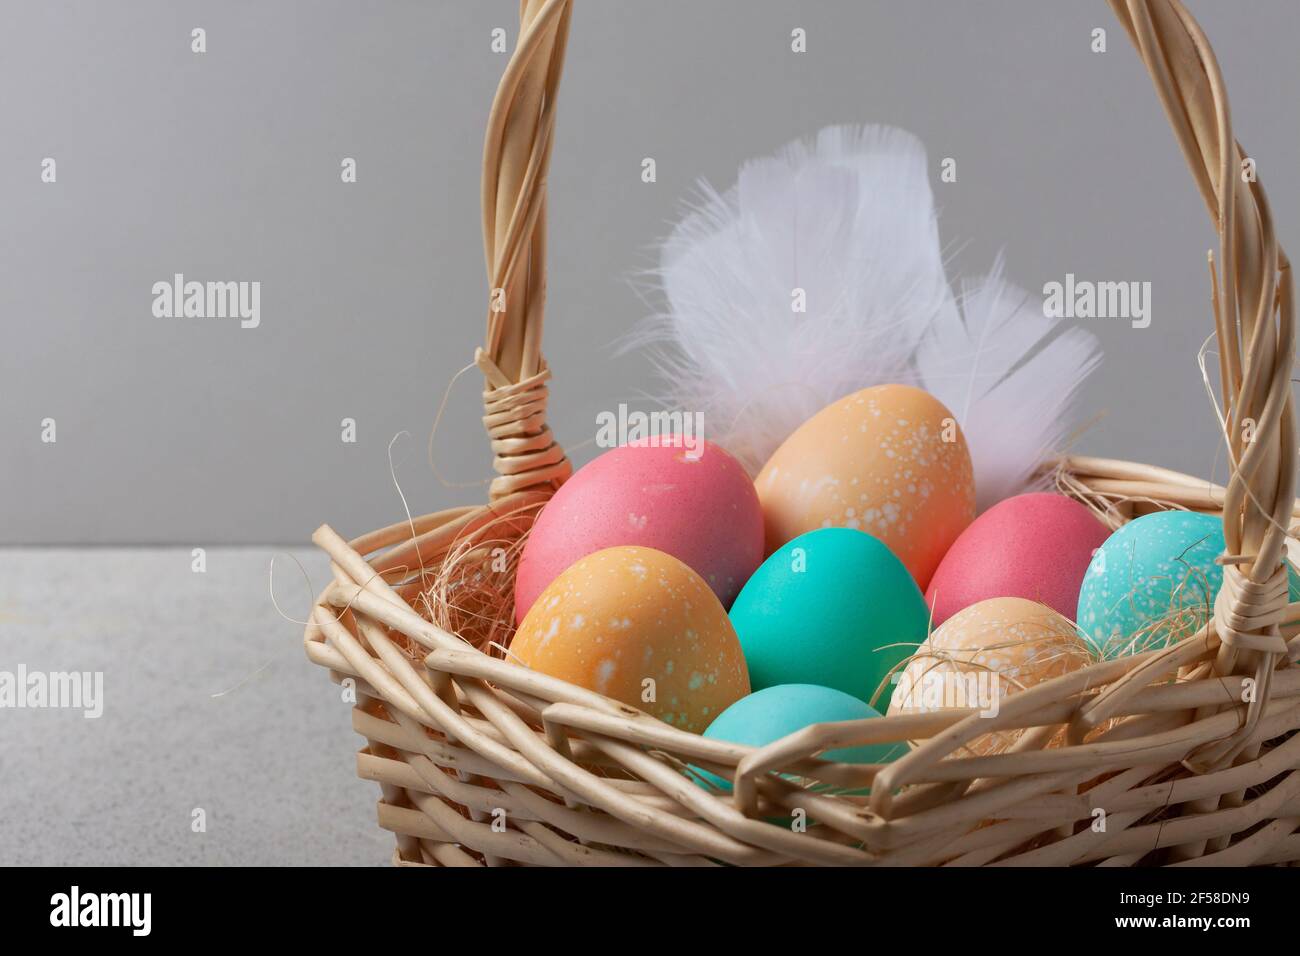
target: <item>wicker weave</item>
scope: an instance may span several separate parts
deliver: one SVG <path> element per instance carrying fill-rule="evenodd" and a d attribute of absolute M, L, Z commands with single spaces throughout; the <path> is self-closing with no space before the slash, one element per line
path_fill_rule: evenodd
<path fill-rule="evenodd" d="M 493 103 L 484 150 L 483 227 L 491 295 L 485 344 L 475 358 L 487 381 L 485 416 L 497 473 L 489 505 L 433 514 L 346 542 L 325 526 L 313 538 L 331 557 L 334 579 L 319 598 L 304 638 L 309 658 L 357 687 L 353 726 L 365 739 L 357 773 L 380 783 L 379 824 L 397 835 L 395 862 L 405 865 L 1024 864 L 1268 864 L 1300 860 L 1300 606 L 1286 604 L 1285 535 L 1295 518 L 1296 434 L 1289 378 L 1295 346 L 1290 266 L 1276 241 L 1263 188 L 1240 171 L 1244 152 L 1233 138 L 1222 78 L 1206 38 L 1177 0 L 1111 1 L 1147 67 L 1218 231 L 1219 261 L 1211 266 L 1226 438 L 1233 470 L 1226 487 L 1145 465 L 1091 458 L 1065 458 L 1057 471 L 1062 489 L 1122 522 L 1152 509 L 1183 507 L 1223 516 L 1227 546 L 1222 589 L 1209 624 L 1177 645 L 1090 666 L 1006 698 L 995 718 L 955 709 L 809 727 L 759 750 L 691 735 L 617 702 L 478 651 L 412 609 L 422 585 L 418 570 L 503 532 L 517 536 L 571 469 L 545 422 L 548 369 L 540 355 L 545 269 L 545 185 L 570 8 L 570 0 L 522 0 L 520 38 Z M 918 746 L 891 764 L 869 766 L 824 762 L 818 753 L 846 746 L 906 740 Z M 963 745 L 984 732 L 1028 727 L 1007 753 L 972 757 Z M 689 763 L 733 778 L 733 794 L 709 793 L 681 770 Z M 800 833 L 767 821 L 797 808 L 817 824 Z M 811 779 L 849 791 L 870 785 L 869 797 L 806 790 Z"/>

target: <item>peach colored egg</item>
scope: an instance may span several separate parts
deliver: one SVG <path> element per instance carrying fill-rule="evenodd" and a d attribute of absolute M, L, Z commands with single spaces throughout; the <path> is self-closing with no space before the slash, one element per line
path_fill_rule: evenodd
<path fill-rule="evenodd" d="M 584 556 L 552 581 L 533 604 L 510 644 L 511 656 L 520 664 L 634 706 L 686 731 L 701 733 L 720 712 L 751 691 L 740 643 L 727 614 L 708 584 L 684 563 L 665 553 L 645 547 L 619 546 Z"/>
<path fill-rule="evenodd" d="M 1047 605 L 1015 597 L 986 599 L 957 613 L 936 630 L 918 649 L 899 677 L 888 713 L 924 712 L 953 707 L 972 707 L 994 715 L 1003 699 L 1020 691 L 1088 665 L 1092 659 L 1087 646 L 1072 624 Z M 968 749 L 978 755 L 1003 752 L 1024 732 L 1018 729 L 991 733 L 969 742 Z"/>
<path fill-rule="evenodd" d="M 907 568 L 923 591 L 947 549 L 975 517 L 975 493 L 972 465 L 965 439 L 950 412 L 937 399 L 920 389 L 902 385 L 883 385 L 862 390 L 828 405 L 798 428 L 770 458 L 755 481 L 764 515 L 768 553 L 801 534 L 822 527 L 849 527 L 865 531 L 882 540 Z"/>

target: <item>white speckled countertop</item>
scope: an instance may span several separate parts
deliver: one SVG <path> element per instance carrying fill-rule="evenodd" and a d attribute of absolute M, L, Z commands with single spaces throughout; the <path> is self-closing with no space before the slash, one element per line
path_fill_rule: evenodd
<path fill-rule="evenodd" d="M 282 620 L 269 599 L 268 571 L 272 557 L 288 553 L 270 548 L 208 548 L 205 573 L 193 573 L 189 548 L 0 549 L 0 672 L 100 671 L 103 675 L 103 715 L 89 720 L 80 711 L 0 707 L 0 864 L 159 865 L 385 865 L 394 841 L 374 823 L 378 787 L 355 777 L 354 756 L 362 741 L 351 729 L 349 709 L 324 671 L 307 661 L 301 647 L 301 626 Z M 283 611 L 300 620 L 311 606 L 306 583 L 292 560 L 276 559 L 276 591 Z M 318 589 L 327 578 L 325 561 L 312 552 L 295 552 Z M 206 833 L 191 831 L 196 807 L 206 811 Z"/>

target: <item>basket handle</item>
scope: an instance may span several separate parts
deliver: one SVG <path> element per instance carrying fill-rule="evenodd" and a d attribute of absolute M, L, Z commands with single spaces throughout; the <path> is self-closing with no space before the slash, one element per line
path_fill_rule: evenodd
<path fill-rule="evenodd" d="M 1226 87 L 1207 37 L 1179 0 L 1108 0 L 1147 67 L 1219 236 L 1220 262 L 1210 261 L 1225 433 L 1232 469 L 1224 497 L 1223 520 L 1226 545 L 1224 581 L 1214 608 L 1214 627 L 1222 642 L 1215 666 L 1217 672 L 1255 675 L 1258 692 L 1238 733 L 1204 748 L 1194 762 L 1202 769 L 1223 764 L 1238 755 L 1263 713 L 1273 669 L 1287 647 L 1278 627 L 1288 599 L 1285 545 L 1295 501 L 1297 438 L 1290 378 L 1295 352 L 1295 310 L 1290 264 L 1275 235 L 1269 202 L 1244 151 L 1233 135 Z"/>
<path fill-rule="evenodd" d="M 540 353 L 545 297 L 545 260 L 546 180 L 554 131 L 556 94 L 562 70 L 571 8 L 571 0 L 520 0 L 520 34 L 493 101 L 484 144 L 482 188 L 483 237 L 490 292 L 485 343 L 474 358 L 486 378 L 484 422 L 491 442 L 497 476 L 489 488 L 492 501 L 525 489 L 555 489 L 572 471 L 562 448 L 554 440 L 546 419 L 548 369 Z"/>

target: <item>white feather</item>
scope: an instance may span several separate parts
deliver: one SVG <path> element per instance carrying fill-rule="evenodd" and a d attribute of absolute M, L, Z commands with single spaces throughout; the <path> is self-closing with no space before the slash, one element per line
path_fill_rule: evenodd
<path fill-rule="evenodd" d="M 922 337 L 937 317 L 951 323 L 957 309 L 945 276 L 924 147 L 912 134 L 891 127 L 838 127 L 824 128 L 813 141 L 792 142 L 774 156 L 745 163 L 734 187 L 721 195 L 704 184 L 702 202 L 683 219 L 661 247 L 659 276 L 669 309 L 633 335 L 632 345 L 647 345 L 668 386 L 661 400 L 670 407 L 703 413 L 706 433 L 755 472 L 794 429 L 830 402 L 869 385 L 913 380 L 912 359 Z M 805 290 L 806 312 L 793 311 L 795 289 Z"/>
<path fill-rule="evenodd" d="M 965 435 L 973 459 L 979 511 L 1007 497 L 1048 483 L 1039 473 L 1043 461 L 1063 450 L 1070 433 L 1080 385 L 1102 360 L 1098 338 L 1079 327 L 1061 328 L 1060 320 L 1043 315 L 1042 299 L 1003 281 L 1001 258 L 984 279 L 964 283 L 960 311 L 942 317 L 930 327 L 916 355 L 920 385 L 951 409 Z"/>
<path fill-rule="evenodd" d="M 979 509 L 1034 486 L 1043 460 L 1064 449 L 1080 385 L 1101 361 L 1095 336 L 1044 316 L 1040 300 L 1003 281 L 1001 259 L 985 279 L 964 284 L 960 309 L 946 278 L 924 147 L 913 135 L 893 127 L 837 127 L 824 128 L 812 141 L 795 141 L 771 157 L 746 162 L 734 187 L 721 194 L 702 183 L 702 198 L 661 246 L 659 276 L 668 309 L 635 332 L 628 346 L 646 345 L 667 386 L 659 398 L 667 406 L 704 415 L 706 433 L 755 472 L 799 425 L 832 401 L 865 387 L 892 382 L 913 383 L 930 391 L 955 413 L 972 451 Z M 806 313 L 792 311 L 794 289 L 806 292 Z"/>

